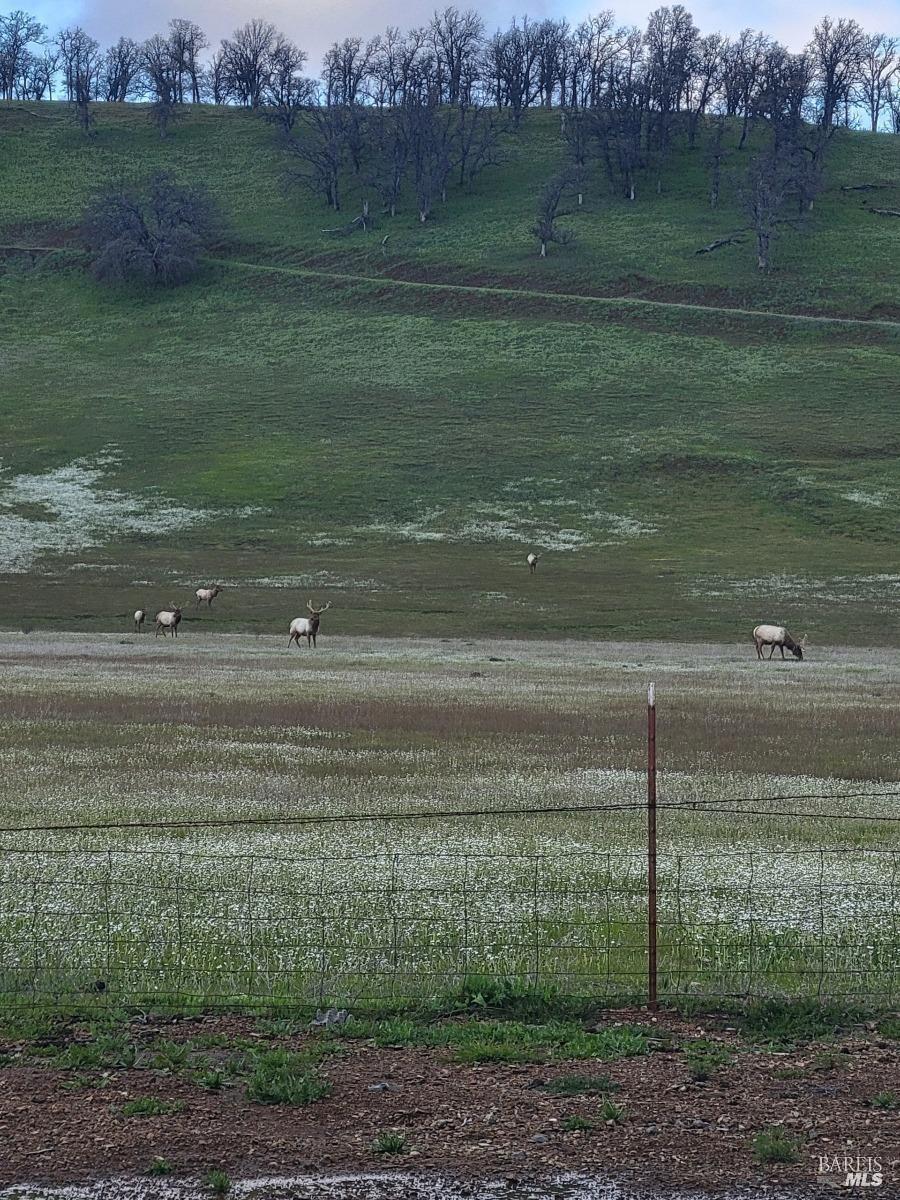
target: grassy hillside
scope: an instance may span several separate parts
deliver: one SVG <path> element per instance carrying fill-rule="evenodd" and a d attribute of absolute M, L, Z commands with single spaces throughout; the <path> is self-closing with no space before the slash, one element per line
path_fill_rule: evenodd
<path fill-rule="evenodd" d="M 660 196 L 647 187 L 633 206 L 611 194 L 599 172 L 587 188 L 585 210 L 566 217 L 578 240 L 541 262 L 528 235 L 536 194 L 561 157 L 557 117 L 535 114 L 472 195 L 455 191 L 424 228 L 408 210 L 370 234 L 338 239 L 321 231 L 336 221 L 318 201 L 284 188 L 284 162 L 271 128 L 244 111 L 199 110 L 162 143 L 139 108 L 101 107 L 96 139 L 85 143 L 58 106 L 35 107 L 38 116 L 0 106 L 0 243 L 65 247 L 50 256 L 7 251 L 0 282 L 0 416 L 4 431 L 0 507 L 0 625 L 117 628 L 132 607 L 178 600 L 207 578 L 229 585 L 208 620 L 226 629 L 280 630 L 312 592 L 334 602 L 330 631 L 577 633 L 598 636 L 746 637 L 757 619 L 784 619 L 817 640 L 897 641 L 900 412 L 897 351 L 900 344 L 900 221 L 873 215 L 868 207 L 900 207 L 900 142 L 887 136 L 846 134 L 836 137 L 826 191 L 803 232 L 787 230 L 776 248 L 776 273 L 759 277 L 749 242 L 698 258 L 696 248 L 744 223 L 735 198 L 746 157 L 731 150 L 722 206 L 707 208 L 703 146 L 673 157 Z M 160 296 L 100 289 L 66 247 L 85 200 L 105 180 L 142 177 L 161 165 L 211 187 L 229 218 L 234 236 L 191 285 Z M 529 580 L 521 562 L 531 546 L 545 551 L 537 576 Z M 840 190 L 860 182 L 886 184 L 876 194 Z"/>

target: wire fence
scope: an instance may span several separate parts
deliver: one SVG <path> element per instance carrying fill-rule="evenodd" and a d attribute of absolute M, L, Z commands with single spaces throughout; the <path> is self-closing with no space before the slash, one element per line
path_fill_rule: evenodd
<path fill-rule="evenodd" d="M 557 848 L 459 852 L 428 845 L 350 853 L 336 831 L 349 821 L 373 824 L 424 819 L 467 829 L 476 816 L 502 817 L 505 822 L 561 812 L 582 825 L 582 844 L 589 842 L 591 812 L 641 810 L 640 804 L 597 806 L 359 814 L 265 820 L 96 823 L 0 830 L 0 997 L 5 1003 L 54 1005 L 98 995 L 113 1003 L 256 1006 L 279 1002 L 326 1005 L 409 1001 L 503 977 L 568 995 L 638 1000 L 646 998 L 650 950 L 647 849 Z M 852 847 L 732 850 L 672 850 L 663 845 L 656 853 L 657 979 L 659 999 L 759 997 L 774 994 L 896 1003 L 900 979 L 900 849 Z M 184 846 L 187 831 L 250 824 L 317 826 L 334 833 L 326 851 L 228 853 L 205 840 L 200 849 Z M 803 817 L 800 797 L 740 797 L 729 810 L 736 818 L 753 815 L 741 802 L 781 806 L 764 814 Z M 835 813 L 833 819 L 898 821 L 896 815 Z M 126 840 L 100 849 L 92 839 L 102 829 Z M 128 844 L 135 827 L 153 831 L 148 843 Z M 660 804 L 660 815 L 698 805 Z"/>

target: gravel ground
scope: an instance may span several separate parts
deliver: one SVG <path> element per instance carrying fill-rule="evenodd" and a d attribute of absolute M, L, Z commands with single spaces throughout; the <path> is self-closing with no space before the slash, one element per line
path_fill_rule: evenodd
<path fill-rule="evenodd" d="M 823 1194 L 819 1158 L 849 1155 L 879 1158 L 884 1179 L 881 1196 L 900 1196 L 900 1123 L 896 1110 L 872 1107 L 873 1095 L 898 1088 L 900 1047 L 864 1024 L 835 1042 L 782 1052 L 751 1047 L 723 1022 L 660 1016 L 659 1028 L 677 1039 L 705 1037 L 733 1051 L 732 1062 L 701 1083 L 692 1079 L 684 1054 L 675 1048 L 613 1062 L 459 1064 L 441 1049 L 385 1048 L 350 1040 L 320 1066 L 332 1089 L 326 1098 L 300 1109 L 249 1103 L 241 1083 L 210 1093 L 185 1074 L 138 1067 L 85 1077 L 32 1060 L 27 1047 L 5 1044 L 7 1064 L 0 1069 L 0 1186 L 20 1185 L 1 1197 L 142 1197 L 181 1198 L 212 1194 L 203 1186 L 146 1179 L 154 1158 L 165 1158 L 176 1180 L 202 1179 L 215 1167 L 235 1180 L 234 1193 L 259 1198 L 399 1200 L 403 1198 L 558 1197 L 563 1200 L 619 1200 L 638 1195 L 794 1196 Z M 619 1124 L 598 1120 L 599 1097 L 555 1095 L 544 1086 L 558 1076 L 602 1072 L 612 1080 L 627 1116 Z M 238 1038 L 261 1037 L 249 1019 L 209 1017 L 166 1025 L 165 1037 L 187 1039 L 214 1031 Z M 780 1125 L 799 1147 L 795 1163 L 758 1165 L 751 1145 L 756 1131 Z M 125 1101 L 149 1095 L 184 1106 L 164 1116 L 128 1118 L 121 1111 Z M 407 1153 L 390 1160 L 373 1152 L 373 1139 L 383 1130 L 400 1130 L 406 1137 Z M 593 1121 L 589 1130 L 566 1131 L 563 1122 L 574 1115 Z M 279 1040 L 284 1048 L 301 1049 L 310 1035 L 300 1034 Z M 641 1013 L 623 1010 L 603 1020 L 634 1020 Z M 388 1166 L 404 1171 L 404 1177 L 374 1175 Z M 38 1185 L 69 1185 L 62 1193 Z"/>

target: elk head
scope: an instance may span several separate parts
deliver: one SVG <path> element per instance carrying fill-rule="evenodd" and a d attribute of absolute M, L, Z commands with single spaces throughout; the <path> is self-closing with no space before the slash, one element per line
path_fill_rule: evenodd
<path fill-rule="evenodd" d="M 321 608 L 317 609 L 312 605 L 311 600 L 307 600 L 307 608 L 314 619 L 317 619 L 326 611 L 332 606 L 329 601 Z"/>

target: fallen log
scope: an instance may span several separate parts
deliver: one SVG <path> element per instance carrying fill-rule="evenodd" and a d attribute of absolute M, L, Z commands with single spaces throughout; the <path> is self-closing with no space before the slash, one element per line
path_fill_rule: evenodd
<path fill-rule="evenodd" d="M 900 210 L 884 208 L 872 208 L 867 210 L 877 215 L 900 218 Z"/>
<path fill-rule="evenodd" d="M 842 185 L 840 189 L 843 192 L 847 192 L 883 190 L 891 185 L 884 183 L 866 183 L 855 185 Z"/>
<path fill-rule="evenodd" d="M 746 238 L 735 235 L 729 237 L 717 239 L 695 251 L 696 256 L 712 252 L 724 246 L 744 243 Z"/>

